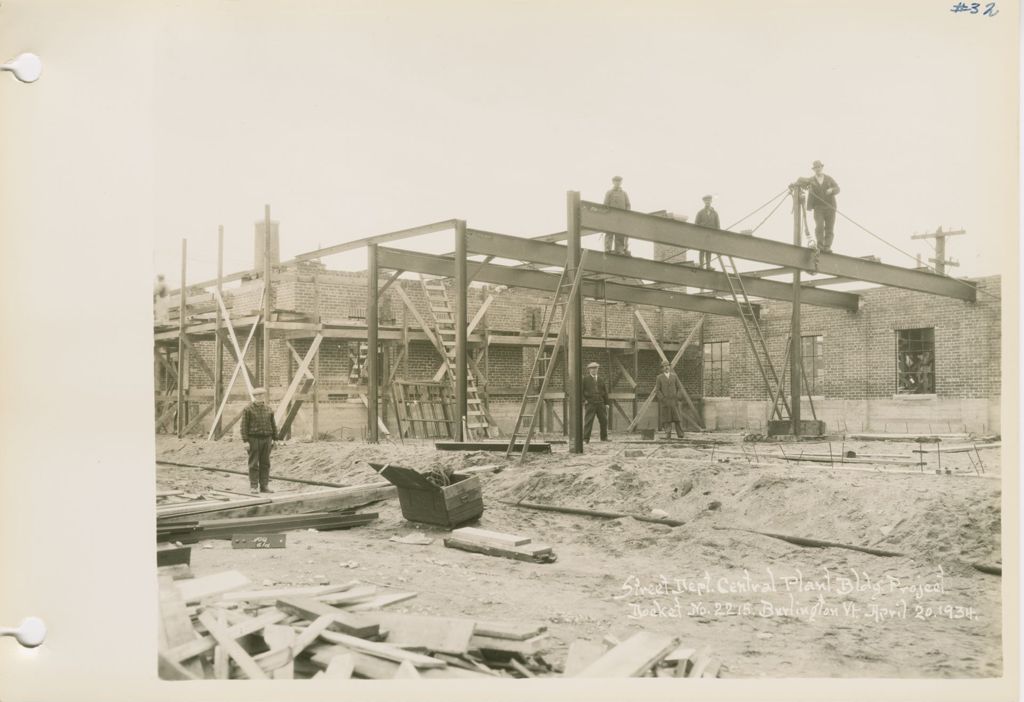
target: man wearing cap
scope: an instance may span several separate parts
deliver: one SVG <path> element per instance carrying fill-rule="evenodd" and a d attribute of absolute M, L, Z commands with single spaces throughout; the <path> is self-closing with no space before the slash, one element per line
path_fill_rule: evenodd
<path fill-rule="evenodd" d="M 836 196 L 840 191 L 839 186 L 833 178 L 823 173 L 823 163 L 819 160 L 815 160 L 812 165 L 814 176 L 810 178 L 799 178 L 797 183 L 800 187 L 808 190 L 807 205 L 807 210 L 813 210 L 815 223 L 815 234 L 818 250 L 830 254 L 834 236 L 834 228 L 836 213 Z"/>
<path fill-rule="evenodd" d="M 720 229 L 720 222 L 718 213 L 711 205 L 712 199 L 712 195 L 706 195 L 702 198 L 704 203 L 704 208 L 699 211 L 695 218 L 695 224 L 698 226 Z M 705 251 L 699 251 L 700 263 L 700 267 L 704 269 L 711 269 L 711 252 Z"/>
<path fill-rule="evenodd" d="M 600 437 L 601 441 L 608 441 L 606 405 L 609 401 L 607 385 L 604 380 L 598 377 L 599 363 L 593 362 L 587 365 L 588 375 L 584 376 L 582 392 L 585 405 L 585 418 L 583 432 L 584 443 L 589 443 L 595 415 L 598 419 Z"/>
<path fill-rule="evenodd" d="M 241 433 L 242 441 L 247 444 L 250 490 L 252 494 L 271 493 L 269 486 L 270 462 L 271 447 L 277 435 L 276 424 L 272 410 L 266 403 L 267 391 L 261 387 L 253 390 L 253 400 L 243 411 L 241 419 Z"/>
<path fill-rule="evenodd" d="M 628 210 L 632 209 L 628 195 L 621 187 L 622 176 L 614 176 L 612 180 L 614 186 L 605 194 L 604 205 L 611 207 Z M 604 243 L 605 252 L 618 254 L 629 255 L 627 236 L 620 234 L 606 233 Z"/>
<path fill-rule="evenodd" d="M 682 419 L 679 407 L 683 394 L 683 387 L 681 381 L 672 369 L 670 363 L 664 362 L 661 365 L 661 371 L 656 381 L 655 392 L 659 405 L 659 415 L 662 428 L 666 428 L 671 424 L 675 425 L 678 439 L 683 437 Z M 669 427 L 666 432 L 665 439 L 671 438 L 671 428 Z"/>

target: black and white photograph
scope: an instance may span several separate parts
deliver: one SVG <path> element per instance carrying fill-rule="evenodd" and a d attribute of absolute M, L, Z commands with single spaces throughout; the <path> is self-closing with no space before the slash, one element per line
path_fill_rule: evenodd
<path fill-rule="evenodd" d="M 144 611 L 106 611 L 143 629 L 106 650 L 132 649 L 132 679 L 161 699 L 238 699 L 253 692 L 324 698 L 643 699 L 1014 699 L 1018 682 L 1018 4 L 1009 2 L 601 1 L 434 2 L 167 0 L 123 12 L 145 14 L 147 33 L 126 42 L 125 65 L 147 81 L 76 130 L 93 163 L 68 159 L 81 187 L 97 194 L 80 210 L 54 198 L 43 221 L 82 221 L 81 238 L 101 226 L 88 213 L 130 201 L 137 229 L 102 223 L 111 240 L 89 234 L 97 263 L 62 285 L 80 344 L 117 330 L 102 343 L 115 358 L 74 369 L 89 399 L 110 391 L 131 401 L 59 399 L 77 435 L 123 444 L 116 467 L 130 482 L 100 468 L 65 523 L 114 550 L 127 539 L 119 570 L 94 571 L 82 580 L 130 578 Z M 69 81 L 42 51 L 39 80 L 3 74 L 3 101 Z M 106 277 L 132 314 L 92 306 L 89 281 Z M 35 210 L 1 195 L 13 222 L 28 222 Z M 109 136 L 120 115 L 136 125 L 124 142 Z M 82 438 L 80 469 L 104 448 Z M 27 378 L 11 378 L 11 391 L 32 394 Z M 10 458 L 34 455 L 19 437 Z M 0 32 L 7 55 L 20 47 Z M 59 171 L 58 154 L 38 166 Z"/>

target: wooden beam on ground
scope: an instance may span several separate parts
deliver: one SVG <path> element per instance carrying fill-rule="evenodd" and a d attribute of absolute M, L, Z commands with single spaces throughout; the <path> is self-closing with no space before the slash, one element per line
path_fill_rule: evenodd
<path fill-rule="evenodd" d="M 222 626 L 214 617 L 211 611 L 204 611 L 199 616 L 199 620 L 206 627 L 210 634 L 246 675 L 249 679 L 265 679 L 268 677 L 254 660 L 228 632 L 227 627 Z"/>
<path fill-rule="evenodd" d="M 575 677 L 594 678 L 640 677 L 678 646 L 678 638 L 669 635 L 648 631 L 640 631 L 612 649 L 575 674 Z"/>
<path fill-rule="evenodd" d="M 327 615 L 333 619 L 324 631 L 321 636 L 328 632 L 337 632 L 355 637 L 369 637 L 376 636 L 379 632 L 380 627 L 372 618 L 344 611 L 310 598 L 300 597 L 288 597 L 277 600 L 277 608 L 311 622 Z M 345 643 L 340 640 L 335 643 Z"/>

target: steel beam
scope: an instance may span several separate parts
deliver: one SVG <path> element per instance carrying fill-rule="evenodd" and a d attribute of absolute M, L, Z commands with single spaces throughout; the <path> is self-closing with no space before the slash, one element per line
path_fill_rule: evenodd
<path fill-rule="evenodd" d="M 582 342 L 583 330 L 583 319 L 582 294 L 578 294 L 566 303 L 565 313 L 567 317 L 565 328 L 568 338 L 564 341 L 567 351 L 567 374 L 566 385 L 568 405 L 566 410 L 569 435 L 569 449 L 571 453 L 583 454 Z M 580 193 L 571 190 L 567 195 L 567 256 L 564 260 L 566 282 L 573 281 L 582 263 L 580 241 L 581 230 L 580 223 Z M 543 349 L 539 349 L 537 353 L 543 353 Z"/>
<path fill-rule="evenodd" d="M 608 282 L 583 280 L 581 284 L 583 295 L 590 298 L 692 311 L 731 317 L 739 317 L 738 307 L 732 302 L 714 298 Z M 520 269 L 491 264 L 473 264 L 476 271 L 475 280 L 486 283 L 552 292 L 557 288 L 559 275 L 545 272 Z M 455 277 L 455 260 L 450 258 L 383 247 L 378 247 L 378 262 L 381 267 L 446 277 Z"/>
<path fill-rule="evenodd" d="M 705 250 L 742 259 L 795 268 L 805 271 L 832 275 L 974 302 L 976 298 L 975 284 L 923 271 L 913 270 L 832 253 L 820 253 L 816 260 L 812 249 L 761 238 L 697 226 L 691 223 L 614 208 L 591 202 L 582 202 L 581 207 L 581 223 L 585 230 L 623 234 L 633 238 L 685 248 Z"/>
<path fill-rule="evenodd" d="M 612 275 L 729 292 L 731 288 L 725 273 L 638 258 L 588 251 L 585 263 L 586 270 Z M 467 233 L 467 247 L 470 252 L 516 260 L 522 260 L 551 265 L 565 265 L 566 247 L 559 244 L 527 240 L 517 237 L 471 229 Z M 807 290 L 802 298 L 805 304 L 857 311 L 860 297 L 851 293 L 827 290 Z M 787 283 L 757 279 L 748 279 L 743 273 L 746 292 L 752 296 L 789 301 L 792 297 L 792 287 Z"/>

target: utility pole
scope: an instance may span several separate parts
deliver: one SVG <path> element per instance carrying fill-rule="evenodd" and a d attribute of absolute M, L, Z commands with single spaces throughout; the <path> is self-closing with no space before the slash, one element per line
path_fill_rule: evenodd
<path fill-rule="evenodd" d="M 941 225 L 934 233 L 916 234 L 911 236 L 911 239 L 935 239 L 935 257 L 927 259 L 935 264 L 935 272 L 940 275 L 946 275 L 945 266 L 959 266 L 959 262 L 953 259 L 946 259 L 946 238 L 950 236 L 962 235 L 966 234 L 966 230 L 959 230 L 943 231 Z"/>

